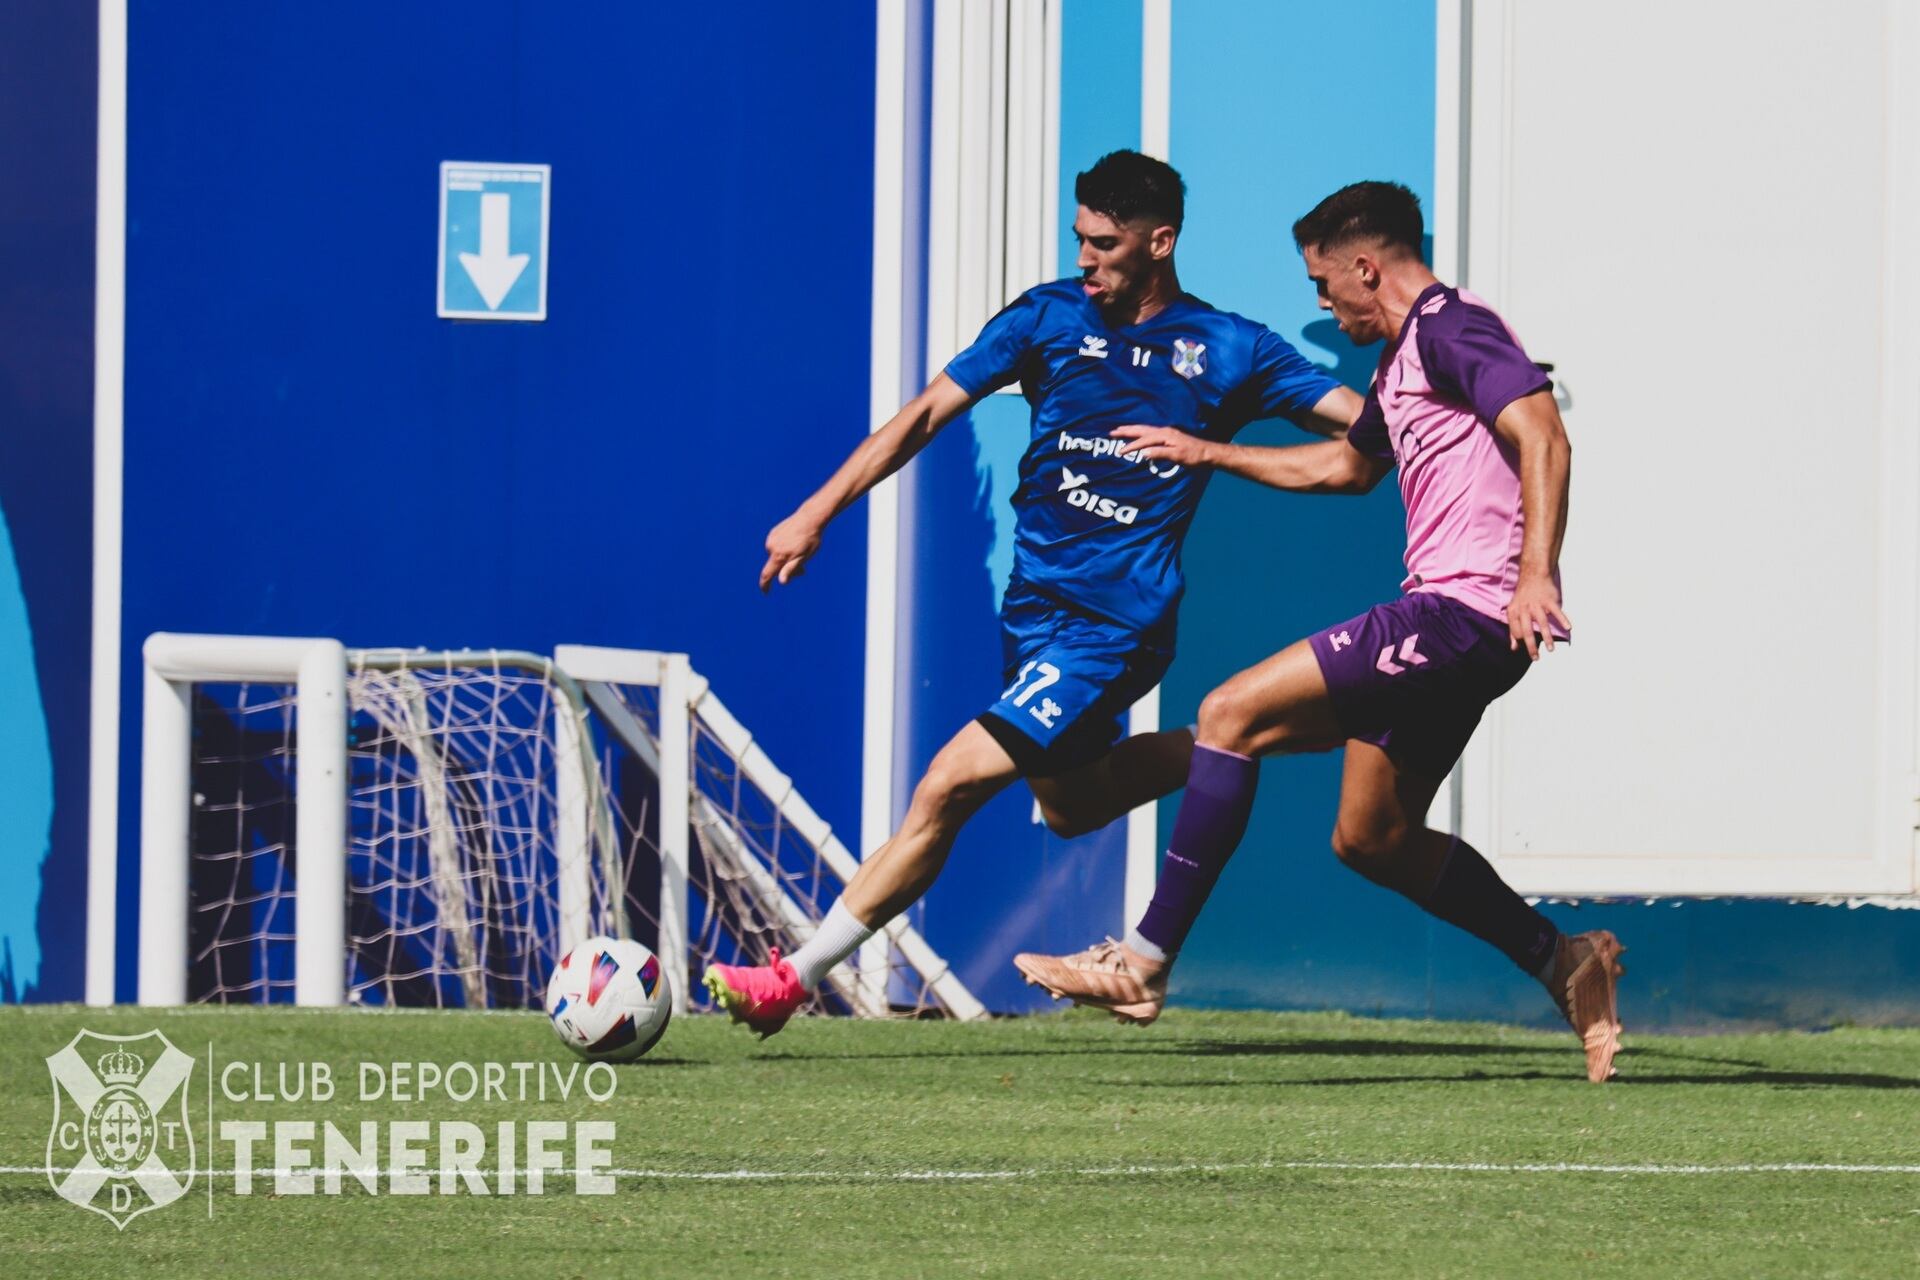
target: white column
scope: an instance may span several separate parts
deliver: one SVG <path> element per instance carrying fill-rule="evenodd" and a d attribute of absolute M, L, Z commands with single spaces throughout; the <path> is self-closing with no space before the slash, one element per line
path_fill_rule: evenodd
<path fill-rule="evenodd" d="M 875 87 L 874 186 L 869 418 L 871 431 L 888 421 L 914 389 L 903 386 L 907 237 L 920 229 L 907 227 L 907 183 L 918 178 L 909 174 L 909 128 L 918 131 L 918 121 L 907 120 L 911 56 L 907 5 L 895 0 L 878 0 Z M 889 477 L 869 493 L 859 846 L 862 852 L 875 849 L 889 837 L 893 826 L 899 547 L 901 536 L 899 479 Z M 864 947 L 860 963 L 884 969 L 885 943 Z"/>
<path fill-rule="evenodd" d="M 562 956 L 591 934 L 591 906 L 590 795 L 583 772 L 588 766 L 582 743 L 583 729 L 572 702 L 556 690 L 552 700 L 554 736 L 556 858 L 559 917 L 559 949 Z M 610 893 L 619 893 L 619 886 L 609 886 Z"/>
<path fill-rule="evenodd" d="M 691 778 L 691 722 L 689 698 L 692 681 L 689 658 L 684 654 L 664 654 L 661 661 L 660 693 L 659 842 L 661 857 L 660 914 L 658 952 L 672 991 L 675 1013 L 684 1013 L 688 1006 L 689 960 L 689 809 Z"/>
<path fill-rule="evenodd" d="M 1041 176 L 1042 204 L 1041 279 L 1051 280 L 1061 275 L 1059 252 L 1061 236 L 1060 219 L 1060 132 L 1062 41 L 1063 22 L 1062 0 L 1055 0 L 1047 6 L 1045 18 L 1043 70 L 1044 77 Z"/>
<path fill-rule="evenodd" d="M 127 0 L 99 0 L 98 51 L 94 356 L 93 566 L 89 754 L 87 918 L 85 998 L 89 1005 L 113 1004 L 115 971 L 120 727 L 124 341 L 125 291 Z"/>
<path fill-rule="evenodd" d="M 344 649 L 337 640 L 314 641 L 301 658 L 297 678 L 297 721 L 298 749 L 296 761 L 295 1003 L 304 1006 L 340 1006 L 346 999 L 347 805 L 347 737 L 348 719 Z"/>
<path fill-rule="evenodd" d="M 1139 919 L 1154 893 L 1159 866 L 1158 801 L 1150 801 L 1129 812 L 1126 819 L 1126 860 L 1125 864 L 1122 929 L 1131 928 Z M 1160 687 L 1156 686 L 1130 708 L 1129 735 L 1156 732 L 1160 729 Z"/>
<path fill-rule="evenodd" d="M 1167 161 L 1170 157 L 1171 0 L 1143 0 L 1141 87 L 1141 152 Z M 1126 865 L 1124 884 L 1123 929 L 1136 923 L 1153 895 L 1159 866 L 1158 805 L 1150 802 L 1131 811 L 1127 818 Z M 1156 732 L 1160 729 L 1160 689 L 1157 685 L 1130 708 L 1129 734 Z"/>
<path fill-rule="evenodd" d="M 1163 160 L 1170 159 L 1171 0 L 1143 0 L 1142 12 L 1141 123 L 1141 152 Z"/>
<path fill-rule="evenodd" d="M 186 1001 L 188 954 L 188 868 L 191 791 L 191 683 L 169 681 L 150 666 L 144 669 L 142 749 L 140 923 L 137 999 L 141 1005 L 179 1005 Z"/>

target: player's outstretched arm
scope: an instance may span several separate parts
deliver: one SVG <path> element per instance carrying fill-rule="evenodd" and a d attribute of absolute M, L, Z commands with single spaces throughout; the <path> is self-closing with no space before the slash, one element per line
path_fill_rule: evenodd
<path fill-rule="evenodd" d="M 1115 428 L 1111 434 L 1127 441 L 1121 452 L 1148 460 L 1166 460 L 1185 466 L 1208 466 L 1278 489 L 1307 493 L 1358 494 L 1369 492 L 1392 467 L 1392 463 L 1368 457 L 1342 438 L 1295 446 L 1252 446 L 1215 442 L 1174 427 L 1132 425 Z"/>
<path fill-rule="evenodd" d="M 1495 433 L 1518 453 L 1524 532 L 1517 585 L 1508 609 L 1511 648 L 1525 647 L 1532 658 L 1537 659 L 1542 648 L 1553 649 L 1553 622 L 1569 633 L 1572 624 L 1562 609 L 1555 574 L 1568 516 L 1571 447 L 1551 392 L 1543 390 L 1514 400 L 1500 413 L 1494 424 Z"/>
<path fill-rule="evenodd" d="M 943 372 L 882 427 L 865 438 L 821 488 L 769 532 L 765 545 L 769 557 L 758 579 L 761 591 L 767 591 L 776 581 L 784 585 L 803 573 L 805 564 L 818 549 L 826 524 L 907 462 L 968 406 L 972 398 Z"/>
<path fill-rule="evenodd" d="M 1336 386 L 1318 401 L 1300 424 L 1303 428 L 1334 440 L 1343 439 L 1361 411 L 1364 402 L 1361 396 L 1346 386 Z"/>

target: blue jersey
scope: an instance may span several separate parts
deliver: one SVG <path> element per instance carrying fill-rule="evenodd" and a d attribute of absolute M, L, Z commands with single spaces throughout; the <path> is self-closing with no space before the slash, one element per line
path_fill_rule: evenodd
<path fill-rule="evenodd" d="M 1031 407 L 1031 437 L 1012 502 L 1017 514 L 1013 583 L 1134 629 L 1170 639 L 1183 584 L 1179 551 L 1208 479 L 1208 472 L 1120 455 L 1110 429 L 1124 424 L 1172 425 L 1214 440 L 1225 441 L 1250 422 L 1281 415 L 1297 422 L 1338 384 L 1268 328 L 1184 294 L 1142 324 L 1111 328 L 1072 278 L 1035 286 L 998 314 L 944 372 L 974 398 L 1018 381 Z"/>

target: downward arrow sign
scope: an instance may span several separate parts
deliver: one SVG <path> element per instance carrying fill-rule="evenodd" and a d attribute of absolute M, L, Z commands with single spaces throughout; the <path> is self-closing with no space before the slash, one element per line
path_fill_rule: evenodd
<path fill-rule="evenodd" d="M 529 260 L 529 254 L 508 254 L 508 239 L 511 197 L 505 193 L 482 193 L 481 198 L 479 254 L 461 253 L 458 258 L 489 310 L 496 310 L 522 274 Z"/>

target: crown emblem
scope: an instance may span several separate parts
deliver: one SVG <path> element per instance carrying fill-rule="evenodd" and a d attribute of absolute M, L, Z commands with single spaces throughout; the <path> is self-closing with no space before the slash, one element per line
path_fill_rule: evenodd
<path fill-rule="evenodd" d="M 100 1056 L 96 1063 L 103 1081 L 107 1084 L 132 1084 L 138 1080 L 145 1066 L 144 1059 L 121 1048 Z"/>

